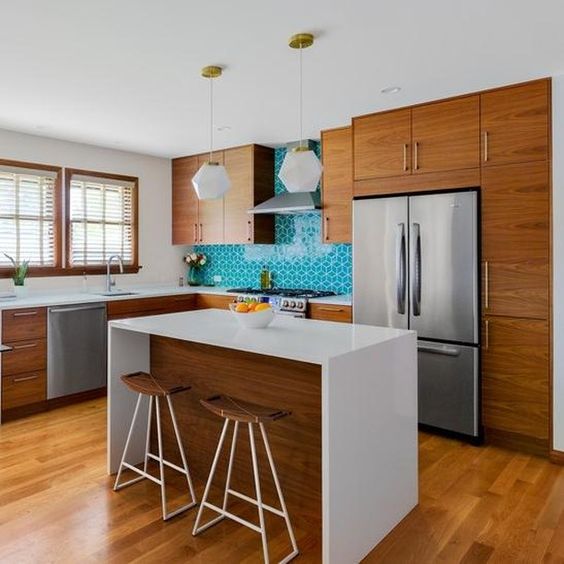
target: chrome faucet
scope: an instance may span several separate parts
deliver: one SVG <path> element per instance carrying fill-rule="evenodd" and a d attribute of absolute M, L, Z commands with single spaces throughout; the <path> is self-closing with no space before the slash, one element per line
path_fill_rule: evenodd
<path fill-rule="evenodd" d="M 112 290 L 112 287 L 115 286 L 115 280 L 112 279 L 110 271 L 112 261 L 115 259 L 118 261 L 120 269 L 120 273 L 123 273 L 123 265 L 122 256 L 115 254 L 117 255 L 111 255 L 107 260 L 107 271 L 106 290 L 109 294 Z"/>

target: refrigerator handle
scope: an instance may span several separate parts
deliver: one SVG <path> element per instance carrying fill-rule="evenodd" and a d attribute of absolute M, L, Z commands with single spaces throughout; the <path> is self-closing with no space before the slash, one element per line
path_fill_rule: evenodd
<path fill-rule="evenodd" d="M 397 314 L 405 314 L 406 307 L 406 281 L 407 277 L 406 258 L 406 248 L 405 223 L 398 223 L 396 229 L 396 285 L 397 307 Z"/>
<path fill-rule="evenodd" d="M 421 316 L 421 272 L 422 268 L 421 259 L 421 244 L 420 223 L 412 223 L 413 230 L 414 250 L 414 266 L 411 291 L 412 295 L 412 311 L 414 316 Z"/>

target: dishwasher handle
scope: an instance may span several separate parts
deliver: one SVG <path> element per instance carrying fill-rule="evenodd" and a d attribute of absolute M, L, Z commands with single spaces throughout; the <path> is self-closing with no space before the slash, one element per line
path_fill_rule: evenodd
<path fill-rule="evenodd" d="M 49 308 L 49 313 L 65 313 L 81 311 L 104 309 L 106 308 L 105 304 L 97 304 L 95 305 L 90 305 L 73 307 L 55 308 Z"/>

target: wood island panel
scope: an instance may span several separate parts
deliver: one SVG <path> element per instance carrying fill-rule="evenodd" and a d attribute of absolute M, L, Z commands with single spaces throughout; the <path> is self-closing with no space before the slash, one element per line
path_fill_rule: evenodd
<path fill-rule="evenodd" d="M 219 393 L 226 394 L 253 402 L 290 411 L 290 416 L 266 425 L 273 455 L 292 521 L 298 526 L 307 529 L 320 562 L 321 513 L 321 367 L 317 365 L 155 336 L 151 336 L 151 372 L 155 377 L 191 385 L 191 390 L 173 396 L 175 410 L 196 488 L 201 493 L 208 475 L 223 421 L 202 407 L 198 400 Z M 254 497 L 247 427 L 241 424 L 233 472 L 233 488 Z M 278 503 L 262 444 L 257 441 L 263 500 L 277 508 Z M 164 451 L 173 460 L 177 460 L 173 430 L 166 408 L 162 414 Z M 229 434 L 224 447 L 224 455 L 217 472 L 215 484 L 221 487 L 225 482 L 226 464 L 231 437 Z"/>

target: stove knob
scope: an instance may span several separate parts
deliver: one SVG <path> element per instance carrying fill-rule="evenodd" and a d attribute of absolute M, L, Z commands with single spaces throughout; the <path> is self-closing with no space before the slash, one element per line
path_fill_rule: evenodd
<path fill-rule="evenodd" d="M 284 299 L 282 302 L 282 306 L 284 307 L 288 307 L 289 305 L 289 304 L 288 300 Z"/>
<path fill-rule="evenodd" d="M 297 307 L 296 306 L 296 303 L 293 299 L 290 303 L 290 307 L 293 308 Z"/>

